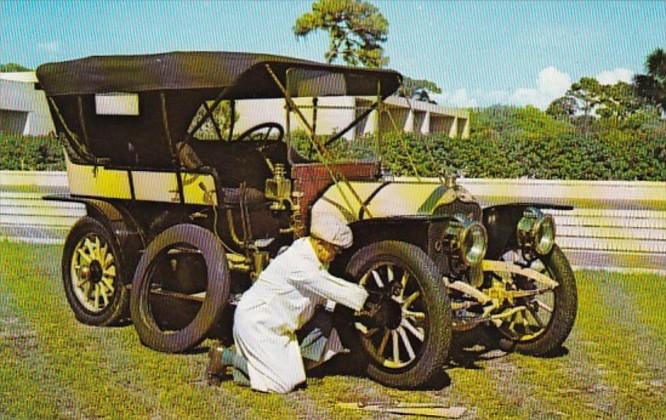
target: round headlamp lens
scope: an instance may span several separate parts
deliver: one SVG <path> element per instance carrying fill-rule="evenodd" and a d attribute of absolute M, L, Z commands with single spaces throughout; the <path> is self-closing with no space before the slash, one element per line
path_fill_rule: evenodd
<path fill-rule="evenodd" d="M 473 223 L 468 226 L 462 231 L 460 244 L 461 248 L 461 253 L 467 265 L 472 266 L 480 264 L 485 256 L 487 245 L 487 236 L 485 228 L 481 225 L 477 223 Z"/>
<path fill-rule="evenodd" d="M 534 233 L 535 249 L 539 254 L 544 255 L 548 254 L 551 250 L 554 244 L 556 230 L 554 220 L 551 215 L 545 215 L 535 224 Z"/>

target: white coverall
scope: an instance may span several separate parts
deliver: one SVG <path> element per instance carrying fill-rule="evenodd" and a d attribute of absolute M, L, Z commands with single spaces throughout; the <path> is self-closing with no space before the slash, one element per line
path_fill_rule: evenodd
<path fill-rule="evenodd" d="M 362 287 L 331 275 L 320 262 L 308 238 L 301 238 L 294 242 L 288 249 L 273 260 L 248 291 L 244 293 L 235 311 L 233 334 L 237 351 L 247 359 L 251 387 L 257 391 L 284 393 L 289 392 L 296 386 L 306 380 L 304 365 L 295 332 L 312 317 L 316 306 L 323 303 L 328 299 L 358 311 L 364 304 L 368 294 Z M 326 360 L 342 349 L 337 333 L 333 329 L 322 358 Z"/>

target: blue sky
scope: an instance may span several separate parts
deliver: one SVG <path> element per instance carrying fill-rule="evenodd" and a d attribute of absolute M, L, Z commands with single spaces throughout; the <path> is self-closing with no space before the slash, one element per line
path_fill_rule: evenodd
<path fill-rule="evenodd" d="M 434 81 L 445 91 L 438 99 L 445 104 L 460 106 L 483 106 L 495 103 L 528 104 L 544 107 L 582 76 L 593 76 L 607 83 L 629 79 L 635 72 L 642 72 L 645 56 L 657 47 L 666 48 L 666 1 L 608 2 L 604 1 L 532 2 L 505 2 L 373 1 L 389 21 L 389 38 L 385 48 L 390 60 L 389 67 L 415 78 L 426 78 Z M 92 55 L 150 53 L 178 50 L 222 50 L 264 52 L 321 60 L 327 47 L 327 35 L 323 33 L 298 41 L 290 31 L 295 19 L 310 8 L 311 1 L 79 1 L 22 1 L 0 0 L 0 62 L 16 62 L 33 67 L 45 62 L 65 60 Z"/>

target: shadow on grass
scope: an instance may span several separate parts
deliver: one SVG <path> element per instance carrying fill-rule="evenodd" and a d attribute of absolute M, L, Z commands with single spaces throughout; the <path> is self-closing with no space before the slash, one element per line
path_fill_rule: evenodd
<path fill-rule="evenodd" d="M 478 328 L 467 332 L 454 334 L 449 354 L 448 368 L 481 369 L 485 368 L 478 363 L 481 362 L 506 357 L 514 351 L 514 344 L 508 340 L 494 336 L 483 329 Z M 533 357 L 546 358 L 553 358 L 562 357 L 568 355 L 569 351 L 566 347 L 560 346 L 553 351 L 547 354 Z"/>
<path fill-rule="evenodd" d="M 337 355 L 327 362 L 315 368 L 308 370 L 307 375 L 310 378 L 322 378 L 328 376 L 348 376 L 370 379 L 366 373 L 369 362 L 367 358 L 357 355 L 349 353 Z M 426 384 L 420 387 L 410 389 L 426 391 L 440 390 L 451 385 L 451 379 L 444 369 L 437 374 Z"/>

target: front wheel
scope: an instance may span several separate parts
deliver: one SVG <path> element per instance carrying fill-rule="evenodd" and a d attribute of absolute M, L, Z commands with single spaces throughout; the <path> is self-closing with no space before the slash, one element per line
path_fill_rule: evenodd
<path fill-rule="evenodd" d="M 448 296 L 438 271 L 429 257 L 420 248 L 407 243 L 395 241 L 384 241 L 366 246 L 355 253 L 347 266 L 347 273 L 369 291 L 386 291 L 388 287 L 393 292 L 390 300 L 386 301 L 390 315 L 385 324 L 371 328 L 359 322 L 354 323 L 355 332 L 352 336 L 368 360 L 366 373 L 371 378 L 385 385 L 400 388 L 416 388 L 427 384 L 441 371 L 446 360 L 451 339 L 451 317 Z"/>
<path fill-rule="evenodd" d="M 495 314 L 494 324 L 489 327 L 493 336 L 497 337 L 500 347 L 529 355 L 539 356 L 552 354 L 559 349 L 572 330 L 577 311 L 577 289 L 574 274 L 566 257 L 558 246 L 554 245 L 553 249 L 548 255 L 526 260 L 520 251 L 513 249 L 508 250 L 503 256 L 504 262 L 519 266 L 524 274 L 492 271 L 486 272 L 487 283 L 490 287 L 482 291 L 495 296 L 517 296 L 514 298 L 505 300 L 504 305 Z M 548 287 L 549 279 L 555 283 Z"/>

